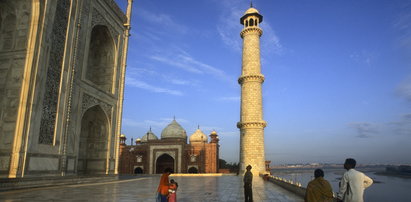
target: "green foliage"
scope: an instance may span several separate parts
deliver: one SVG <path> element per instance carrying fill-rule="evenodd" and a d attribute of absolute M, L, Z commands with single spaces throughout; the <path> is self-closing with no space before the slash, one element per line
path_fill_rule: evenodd
<path fill-rule="evenodd" d="M 222 169 L 228 169 L 231 171 L 229 172 L 235 173 L 239 171 L 239 163 L 228 163 L 224 160 L 223 159 L 219 159 L 219 167 Z"/>

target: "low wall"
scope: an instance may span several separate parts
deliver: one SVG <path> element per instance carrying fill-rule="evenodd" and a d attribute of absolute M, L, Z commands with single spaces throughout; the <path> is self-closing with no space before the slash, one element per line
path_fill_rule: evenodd
<path fill-rule="evenodd" d="M 171 174 L 170 177 L 175 176 L 230 176 L 235 175 L 237 174 L 231 173 L 227 173 L 229 174 L 223 173 L 173 173 L 175 174 Z"/>
<path fill-rule="evenodd" d="M 269 175 L 268 176 L 260 175 L 260 176 L 273 183 L 291 192 L 292 192 L 301 197 L 304 198 L 306 190 L 307 189 L 303 187 L 302 188 L 300 183 L 290 181 L 277 177 Z"/>

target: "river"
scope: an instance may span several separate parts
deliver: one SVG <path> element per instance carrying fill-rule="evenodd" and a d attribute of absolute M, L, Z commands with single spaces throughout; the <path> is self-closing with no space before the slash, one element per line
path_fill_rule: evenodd
<path fill-rule="evenodd" d="M 411 201 L 411 178 L 407 178 L 392 176 L 378 175 L 374 173 L 377 171 L 382 171 L 380 170 L 365 170 L 357 169 L 363 172 L 368 176 L 372 178 L 375 182 L 372 186 L 365 190 L 364 198 L 366 202 L 407 202 Z M 299 182 L 301 183 L 303 187 L 307 186 L 308 182 L 314 178 L 314 169 L 272 169 L 272 175 Z M 332 186 L 334 192 L 338 191 L 340 179 L 345 171 L 344 169 L 337 169 L 333 168 L 329 169 L 324 168 L 325 175 L 325 179 L 329 181 Z"/>

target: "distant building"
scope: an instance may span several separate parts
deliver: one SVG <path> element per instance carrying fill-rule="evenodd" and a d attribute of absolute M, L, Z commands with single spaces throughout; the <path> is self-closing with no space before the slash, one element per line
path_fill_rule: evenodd
<path fill-rule="evenodd" d="M 126 137 L 121 134 L 120 141 L 120 155 L 119 174 L 151 174 L 162 173 L 166 168 L 170 168 L 176 173 L 218 173 L 219 147 L 219 139 L 216 132 L 212 131 L 210 135 L 210 139 L 198 128 L 189 138 L 189 145 L 187 142 L 187 136 L 186 132 L 176 120 L 173 120 L 167 127 L 163 129 L 160 140 L 150 129 L 141 139 L 136 139 L 135 145 L 125 145 Z"/>

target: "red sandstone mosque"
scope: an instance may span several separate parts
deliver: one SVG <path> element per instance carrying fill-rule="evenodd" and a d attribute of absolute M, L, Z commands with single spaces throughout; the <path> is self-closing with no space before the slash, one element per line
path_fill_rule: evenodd
<path fill-rule="evenodd" d="M 141 139 L 137 138 L 134 145 L 126 145 L 126 139 L 125 135 L 120 135 L 120 151 L 119 174 L 153 174 L 162 173 L 166 168 L 170 168 L 176 173 L 217 173 L 219 167 L 218 163 L 219 159 L 219 138 L 216 131 L 212 131 L 208 138 L 199 128 L 189 137 L 189 144 L 187 144 L 187 135 L 185 130 L 175 119 L 166 127 L 162 131 L 160 140 L 150 129 Z"/>

